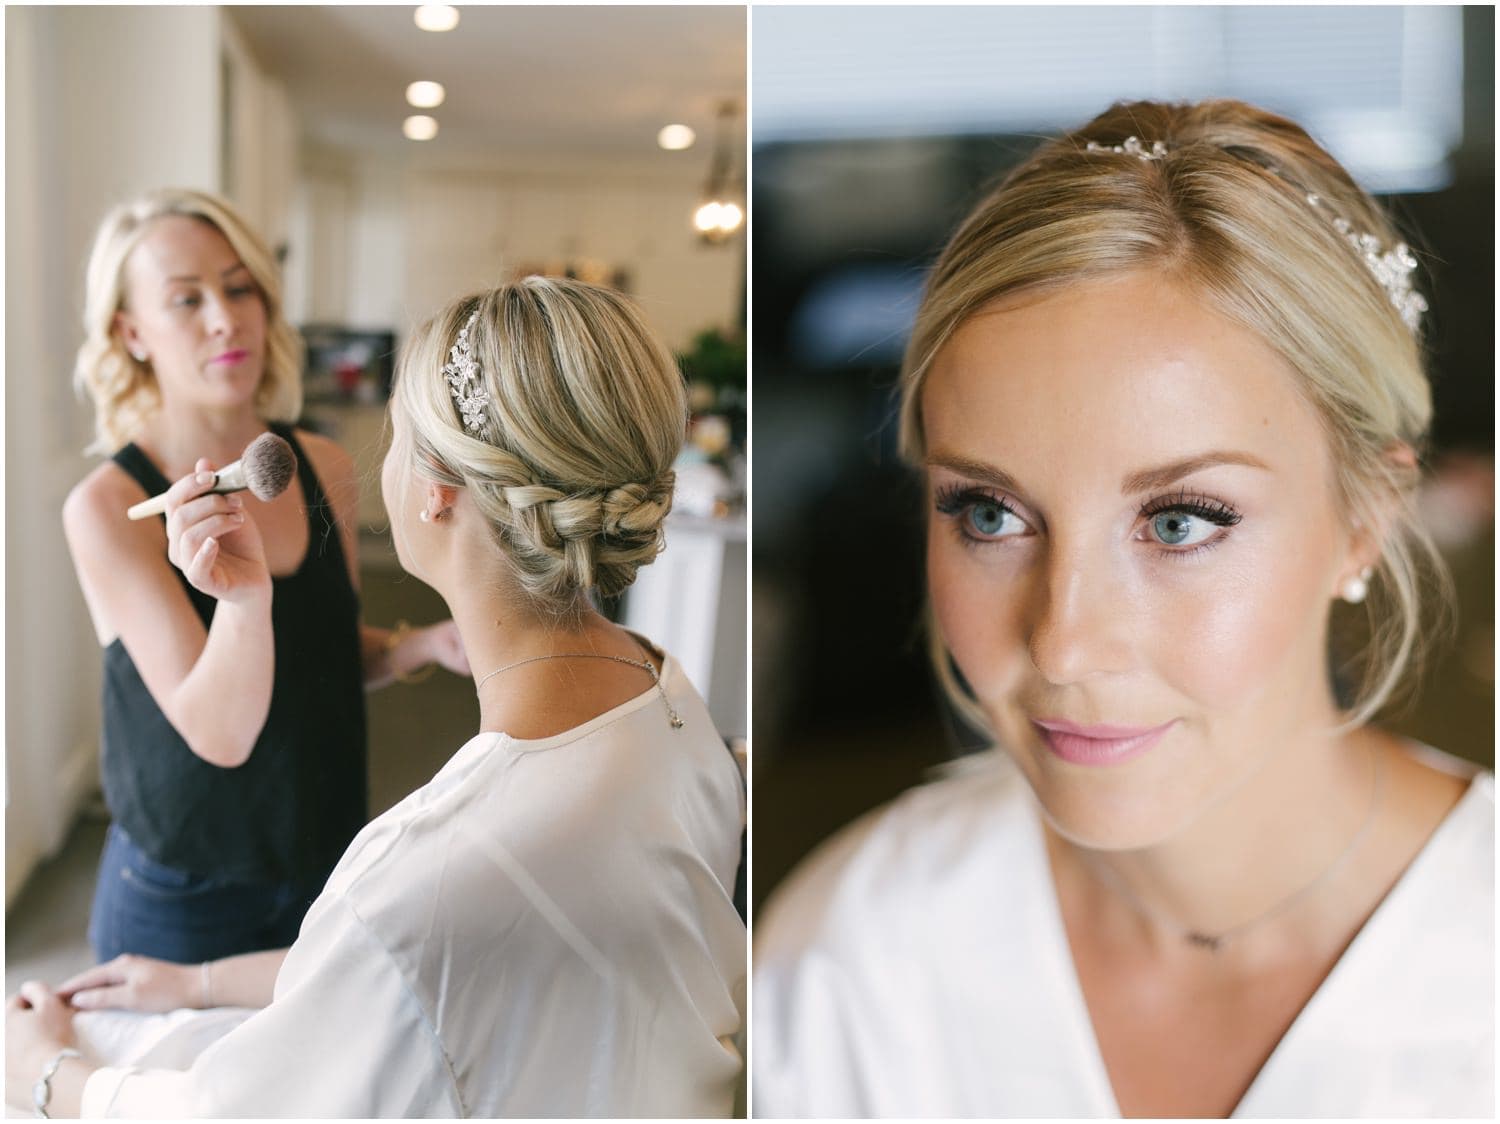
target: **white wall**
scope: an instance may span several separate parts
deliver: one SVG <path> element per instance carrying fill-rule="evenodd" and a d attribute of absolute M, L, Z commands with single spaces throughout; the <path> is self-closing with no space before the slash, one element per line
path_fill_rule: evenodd
<path fill-rule="evenodd" d="M 226 46 L 222 12 L 211 7 L 37 7 L 6 8 L 6 131 L 5 536 L 6 899 L 9 903 L 36 862 L 63 842 L 78 804 L 97 781 L 100 657 L 61 531 L 60 508 L 67 492 L 96 462 L 81 453 L 92 434 L 91 408 L 77 399 L 71 387 L 72 362 L 80 337 L 84 264 L 97 224 L 111 204 L 165 184 L 221 190 L 220 53 Z M 242 53 L 242 104 L 255 107 L 237 149 L 243 166 L 255 168 L 252 222 L 272 222 L 287 210 L 295 128 L 286 99 L 257 76 Z"/>
<path fill-rule="evenodd" d="M 713 248 L 699 243 L 690 221 L 700 191 L 696 165 L 675 176 L 647 173 L 600 161 L 576 160 L 506 167 L 434 167 L 310 148 L 304 151 L 296 205 L 289 289 L 297 298 L 288 305 L 304 320 L 334 321 L 361 328 L 394 328 L 399 334 L 462 293 L 505 280 L 521 265 L 594 258 L 625 270 L 651 324 L 675 348 L 686 347 L 703 328 L 736 325 L 743 293 L 743 242 Z"/>
<path fill-rule="evenodd" d="M 222 138 L 223 191 L 273 249 L 289 240 L 291 199 L 296 174 L 298 135 L 296 116 L 285 88 L 268 77 L 231 18 L 227 15 L 219 21 L 229 107 L 228 135 Z"/>
<path fill-rule="evenodd" d="M 349 319 L 349 217 L 353 187 L 347 169 L 303 166 L 292 195 L 291 238 L 285 273 L 287 315 L 293 324 L 344 323 Z"/>
<path fill-rule="evenodd" d="M 471 172 L 421 171 L 414 175 L 409 194 L 407 305 L 421 316 L 470 289 L 505 279 L 517 266 L 588 258 L 626 269 L 633 291 L 652 326 L 675 348 L 686 347 L 697 333 L 710 326 L 729 326 L 736 321 L 744 263 L 737 244 L 709 247 L 698 239 L 689 221 L 700 200 L 698 178 L 650 178 L 612 174 L 607 165 L 593 170 L 546 170 Z"/>
<path fill-rule="evenodd" d="M 408 269 L 406 214 L 406 176 L 404 170 L 387 161 L 368 160 L 361 162 L 351 178 L 348 261 L 351 281 L 345 313 L 349 324 L 364 327 L 406 327 L 404 299 Z"/>

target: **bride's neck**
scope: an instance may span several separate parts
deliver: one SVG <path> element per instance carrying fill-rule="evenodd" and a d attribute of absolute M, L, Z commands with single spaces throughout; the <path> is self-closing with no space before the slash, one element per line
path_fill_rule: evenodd
<path fill-rule="evenodd" d="M 1367 839 L 1376 807 L 1382 743 L 1370 730 L 1312 737 L 1283 745 L 1263 766 L 1171 837 L 1139 850 L 1111 852 L 1085 849 L 1048 827 L 1048 846 L 1059 881 L 1068 879 L 1090 911 L 1160 950 L 1181 950 L 1191 932 L 1211 937 L 1232 934 L 1220 950 L 1241 958 L 1275 957 L 1288 948 L 1346 940 L 1350 924 L 1356 922 L 1359 879 L 1346 877 L 1360 855 L 1350 847 Z"/>
<path fill-rule="evenodd" d="M 538 658 L 591 653 L 645 661 L 646 657 L 637 644 L 585 602 L 577 610 L 561 616 L 537 605 L 503 580 L 474 583 L 446 598 L 461 635 L 479 695 L 482 729 L 499 721 L 497 709 L 504 698 L 514 702 L 515 690 L 525 683 L 546 685 L 561 682 L 556 675 L 537 674 L 548 669 Z M 587 664 L 573 670 L 575 675 L 601 671 Z M 505 669 L 507 683 L 485 678 Z"/>

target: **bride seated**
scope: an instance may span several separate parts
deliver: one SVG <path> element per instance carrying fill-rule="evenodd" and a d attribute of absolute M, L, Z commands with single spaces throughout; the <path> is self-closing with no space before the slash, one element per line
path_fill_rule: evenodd
<path fill-rule="evenodd" d="M 453 304 L 414 334 L 404 351 L 390 409 L 394 435 L 380 481 L 400 563 L 448 602 L 475 672 L 482 725 L 435 778 L 365 828 L 346 852 L 291 948 L 189 966 L 123 956 L 53 988 L 28 982 L 7 1008 L 7 1100 L 59 1115 L 270 1117 L 724 1116 L 730 1113 L 742 1062 L 733 1043 L 742 1023 L 746 933 L 732 900 L 744 811 L 744 785 L 701 700 L 675 660 L 595 612 L 589 594 L 618 595 L 659 551 L 686 414 L 683 385 L 671 357 L 621 296 L 587 284 L 533 277 Z M 104 1006 L 153 1011 L 218 1004 L 258 1010 L 163 1016 L 74 1016 Z"/>

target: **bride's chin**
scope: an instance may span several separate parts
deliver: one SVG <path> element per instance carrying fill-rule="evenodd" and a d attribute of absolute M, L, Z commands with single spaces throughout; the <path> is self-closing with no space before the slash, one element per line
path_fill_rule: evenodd
<path fill-rule="evenodd" d="M 1031 787 L 1043 818 L 1058 835 L 1079 847 L 1104 851 L 1142 850 L 1166 842 L 1188 827 L 1201 809 L 1201 803 L 1185 791 L 1171 791 L 1144 774 L 1131 775 L 1118 770 L 1095 770 L 1060 775 L 1052 770 L 1040 768 L 1035 761 L 1019 761 L 1021 769 Z"/>
<path fill-rule="evenodd" d="M 1167 840 L 1176 832 L 1171 829 L 1164 829 L 1161 819 L 1125 816 L 1109 811 L 1077 806 L 1073 801 L 1051 806 L 1039 798 L 1043 816 L 1049 826 L 1056 834 L 1077 847 L 1097 851 L 1132 851 L 1150 848 Z"/>

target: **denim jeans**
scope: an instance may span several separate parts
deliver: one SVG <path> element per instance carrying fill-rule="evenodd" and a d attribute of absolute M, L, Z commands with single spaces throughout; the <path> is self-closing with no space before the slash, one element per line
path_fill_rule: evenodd
<path fill-rule="evenodd" d="M 91 912 L 88 939 L 101 963 L 125 952 L 181 963 L 193 963 L 264 949 L 286 947 L 296 939 L 304 913 L 321 890 L 322 878 L 314 886 L 291 883 L 236 884 L 193 874 L 157 862 L 143 852 L 116 823 L 108 831 Z"/>

